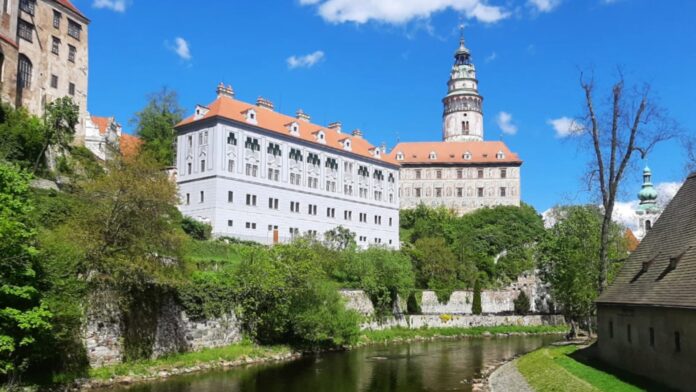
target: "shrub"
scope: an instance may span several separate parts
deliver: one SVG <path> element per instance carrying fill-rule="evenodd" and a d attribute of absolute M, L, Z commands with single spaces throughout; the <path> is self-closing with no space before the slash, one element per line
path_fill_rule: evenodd
<path fill-rule="evenodd" d="M 530 312 L 530 301 L 528 295 L 524 291 L 520 291 L 519 295 L 514 301 L 514 312 L 519 315 L 524 315 Z"/>
<path fill-rule="evenodd" d="M 477 279 L 474 285 L 473 299 L 472 304 L 472 313 L 476 315 L 478 315 L 482 314 L 481 293 L 481 286 L 480 279 Z"/>
<path fill-rule="evenodd" d="M 422 291 L 412 291 L 409 295 L 407 301 L 407 312 L 410 314 L 418 314 L 422 313 L 421 305 L 422 301 Z"/>
<path fill-rule="evenodd" d="M 181 226 L 183 231 L 191 237 L 198 240 L 206 240 L 210 239 L 212 229 L 211 225 L 198 221 L 190 217 L 184 216 L 181 221 Z"/>

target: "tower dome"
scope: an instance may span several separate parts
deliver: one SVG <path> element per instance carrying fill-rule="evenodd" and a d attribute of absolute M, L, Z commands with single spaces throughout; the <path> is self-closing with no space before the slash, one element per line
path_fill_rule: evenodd
<path fill-rule="evenodd" d="M 652 207 L 656 207 L 656 203 L 658 196 L 657 190 L 654 187 L 651 181 L 652 174 L 650 168 L 646 166 L 643 172 L 643 184 L 641 189 L 638 194 L 638 197 L 640 201 L 640 208 L 644 209 L 644 210 Z"/>

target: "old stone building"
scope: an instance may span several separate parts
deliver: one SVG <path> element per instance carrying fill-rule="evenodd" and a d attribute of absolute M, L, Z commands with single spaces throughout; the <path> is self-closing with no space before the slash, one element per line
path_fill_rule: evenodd
<path fill-rule="evenodd" d="M 79 107 L 80 120 L 76 130 L 76 142 L 81 143 L 84 139 L 86 124 L 89 117 L 87 113 L 88 63 L 88 28 L 89 20 L 68 0 L 5 0 L 2 4 L 0 20 L 0 98 L 16 106 L 24 106 L 32 113 L 39 116 L 43 115 L 46 105 L 54 99 L 69 95 Z"/>
<path fill-rule="evenodd" d="M 462 38 L 454 56 L 455 60 L 448 83 L 448 94 L 443 98 L 444 110 L 443 117 L 442 142 L 401 142 L 391 151 L 390 156 L 401 165 L 400 173 L 401 183 L 400 190 L 401 208 L 413 208 L 422 203 L 431 207 L 444 206 L 460 214 L 486 206 L 505 205 L 519 206 L 520 200 L 520 172 L 522 160 L 501 141 L 484 141 L 482 97 L 479 93 L 475 67 L 471 60 L 471 55 Z"/>
<path fill-rule="evenodd" d="M 692 173 L 658 219 L 626 262 L 614 282 L 597 300 L 598 346 L 601 358 L 612 365 L 650 378 L 674 388 L 686 391 L 694 390 L 696 362 L 696 173 Z"/>

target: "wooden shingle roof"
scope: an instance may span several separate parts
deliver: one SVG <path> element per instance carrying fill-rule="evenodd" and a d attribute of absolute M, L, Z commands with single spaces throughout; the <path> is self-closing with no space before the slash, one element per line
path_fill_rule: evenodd
<path fill-rule="evenodd" d="M 596 301 L 600 304 L 622 304 L 696 309 L 696 173 L 691 174 L 657 221 L 625 263 L 614 282 Z"/>

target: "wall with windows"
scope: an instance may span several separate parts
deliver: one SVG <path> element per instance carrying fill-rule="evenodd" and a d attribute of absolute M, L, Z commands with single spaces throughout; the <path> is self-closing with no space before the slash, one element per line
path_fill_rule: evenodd
<path fill-rule="evenodd" d="M 285 242 L 297 235 L 314 234 L 321 238 L 325 232 L 341 225 L 356 233 L 356 240 L 362 248 L 375 243 L 398 248 L 399 207 L 398 188 L 398 166 L 297 139 L 289 133 L 288 137 L 226 121 L 210 122 L 195 123 L 178 133 L 177 164 L 181 211 L 185 214 L 212 224 L 216 236 L 230 236 L 264 243 Z"/>
<path fill-rule="evenodd" d="M 647 377 L 679 390 L 694 390 L 694 369 L 696 369 L 696 310 L 661 307 L 646 307 L 598 304 L 598 348 L 602 360 L 612 365 L 642 376 Z"/>
<path fill-rule="evenodd" d="M 417 166 L 403 166 L 400 171 L 400 192 L 401 208 L 414 208 L 421 203 L 431 207 L 444 206 L 452 209 L 461 214 L 475 210 L 482 207 L 500 205 L 520 206 L 520 166 L 482 166 L 469 164 L 465 165 L 433 166 L 429 165 Z"/>

